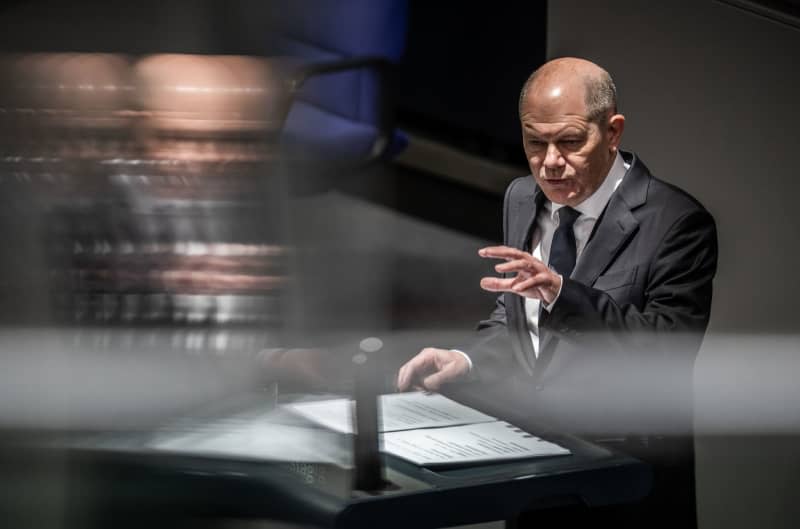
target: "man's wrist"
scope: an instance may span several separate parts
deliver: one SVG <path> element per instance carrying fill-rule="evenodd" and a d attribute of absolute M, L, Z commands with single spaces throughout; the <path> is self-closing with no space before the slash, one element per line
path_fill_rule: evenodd
<path fill-rule="evenodd" d="M 563 276 L 559 274 L 558 277 L 559 278 L 558 283 L 558 287 L 554 297 L 549 303 L 543 304 L 543 309 L 547 311 L 547 312 L 551 312 L 554 307 L 560 296 L 564 281 Z"/>

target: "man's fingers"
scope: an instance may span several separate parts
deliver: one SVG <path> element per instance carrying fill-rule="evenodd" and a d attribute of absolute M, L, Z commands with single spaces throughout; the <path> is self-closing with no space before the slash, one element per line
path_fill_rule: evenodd
<path fill-rule="evenodd" d="M 422 372 L 430 362 L 427 349 L 424 349 L 401 367 L 398 373 L 397 384 L 398 391 L 405 391 L 409 389 L 414 378 L 418 372 Z"/>
<path fill-rule="evenodd" d="M 485 290 L 493 292 L 500 292 L 511 291 L 516 278 L 507 278 L 485 277 L 480 280 L 480 286 Z"/>
<path fill-rule="evenodd" d="M 423 388 L 428 391 L 438 391 L 442 385 L 458 378 L 465 372 L 464 366 L 454 361 L 444 365 L 441 370 L 426 377 L 422 381 Z"/>
<path fill-rule="evenodd" d="M 409 387 L 407 371 L 407 363 L 399 369 L 397 378 L 396 383 L 396 387 L 398 391 L 406 391 Z"/>
<path fill-rule="evenodd" d="M 524 259 L 526 255 L 530 258 L 530 254 L 518 249 L 505 246 L 494 246 L 492 247 L 486 247 L 479 250 L 478 252 L 481 257 L 488 258 L 517 259 Z"/>
<path fill-rule="evenodd" d="M 444 379 L 444 375 L 441 371 L 430 375 L 426 377 L 422 380 L 422 386 L 424 390 L 429 391 L 438 391 L 441 386 L 445 381 Z"/>
<path fill-rule="evenodd" d="M 547 266 L 537 259 L 531 256 L 528 256 L 523 259 L 517 259 L 496 265 L 495 270 L 500 273 L 515 272 L 528 271 L 526 272 L 535 273 L 542 272 L 548 270 Z"/>
<path fill-rule="evenodd" d="M 542 285 L 549 284 L 550 278 L 545 274 L 538 274 L 527 278 L 513 284 L 512 289 L 515 292 L 522 292 Z"/>
<path fill-rule="evenodd" d="M 436 391 L 443 384 L 459 377 L 469 371 L 469 361 L 460 353 L 455 351 L 433 348 L 426 348 L 404 365 L 398 372 L 397 387 L 399 391 L 405 391 L 412 388 L 430 391 Z"/>
<path fill-rule="evenodd" d="M 400 368 L 398 374 L 396 386 L 399 391 L 405 391 L 410 389 L 415 380 L 422 376 L 426 372 L 436 369 L 436 350 L 433 348 L 425 348 Z"/>
<path fill-rule="evenodd" d="M 528 270 L 532 267 L 529 262 L 525 259 L 516 259 L 495 265 L 495 270 L 499 273 L 513 272 L 517 272 L 523 270 Z"/>
<path fill-rule="evenodd" d="M 416 357 L 407 363 L 399 370 L 397 382 L 397 389 L 400 391 L 406 391 L 410 388 L 413 381 L 416 376 L 417 372 L 421 371 L 421 367 L 419 364 L 413 363 Z"/>
<path fill-rule="evenodd" d="M 492 292 L 510 292 L 540 299 L 553 297 L 536 290 L 554 288 L 557 283 L 554 279 L 558 277 L 548 269 L 532 275 L 528 272 L 522 270 L 515 276 L 511 278 L 507 278 L 485 277 L 481 279 L 480 286 L 485 290 Z"/>

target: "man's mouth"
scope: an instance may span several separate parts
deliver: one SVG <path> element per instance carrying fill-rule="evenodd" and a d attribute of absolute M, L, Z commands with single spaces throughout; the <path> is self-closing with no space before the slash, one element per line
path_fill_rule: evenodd
<path fill-rule="evenodd" d="M 568 179 L 543 179 L 546 184 L 550 186 L 557 187 L 568 187 L 572 182 Z"/>

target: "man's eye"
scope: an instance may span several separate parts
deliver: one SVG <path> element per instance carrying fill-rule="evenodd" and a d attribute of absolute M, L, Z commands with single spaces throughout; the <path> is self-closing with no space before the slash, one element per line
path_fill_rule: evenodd
<path fill-rule="evenodd" d="M 529 140 L 528 144 L 529 143 L 532 146 L 536 147 L 540 147 L 545 145 L 545 142 L 538 140 Z"/>
<path fill-rule="evenodd" d="M 570 151 L 575 151 L 579 149 L 583 146 L 583 140 L 575 138 L 565 139 L 559 141 L 559 145 L 564 149 Z"/>

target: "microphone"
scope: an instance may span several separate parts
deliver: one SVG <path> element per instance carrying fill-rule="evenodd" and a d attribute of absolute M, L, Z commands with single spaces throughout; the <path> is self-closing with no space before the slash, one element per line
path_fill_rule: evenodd
<path fill-rule="evenodd" d="M 379 450 L 379 411 L 380 375 L 375 354 L 382 349 L 383 343 L 379 338 L 371 337 L 362 340 L 359 345 L 359 351 L 352 359 L 355 371 L 355 392 L 354 435 L 354 454 L 355 470 L 354 489 L 364 491 L 376 491 L 382 489 L 385 484 L 382 471 Z"/>

